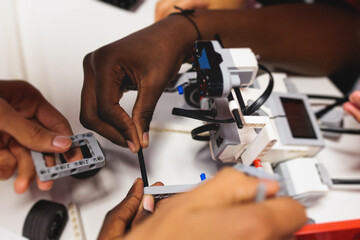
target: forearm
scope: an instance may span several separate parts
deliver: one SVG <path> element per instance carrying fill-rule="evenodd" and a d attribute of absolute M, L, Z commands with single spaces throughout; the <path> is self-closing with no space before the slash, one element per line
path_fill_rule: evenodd
<path fill-rule="evenodd" d="M 216 32 L 220 35 L 225 47 L 250 47 L 255 53 L 260 55 L 261 61 L 276 67 L 302 74 L 321 75 L 333 74 L 351 66 L 356 67 L 360 64 L 359 53 L 359 28 L 360 22 L 358 13 L 326 5 L 290 4 L 292 5 L 280 5 L 249 10 L 239 10 L 195 11 L 193 18 L 201 33 L 203 39 L 213 39 Z"/>

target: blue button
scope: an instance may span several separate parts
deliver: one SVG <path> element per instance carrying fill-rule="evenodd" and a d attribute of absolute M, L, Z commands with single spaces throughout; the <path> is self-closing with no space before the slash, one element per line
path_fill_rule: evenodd
<path fill-rule="evenodd" d="M 184 92 L 183 87 L 182 85 L 178 86 L 177 88 L 179 95 L 183 95 Z"/>
<path fill-rule="evenodd" d="M 204 181 L 206 178 L 206 174 L 205 173 L 201 173 L 200 175 L 201 181 Z"/>

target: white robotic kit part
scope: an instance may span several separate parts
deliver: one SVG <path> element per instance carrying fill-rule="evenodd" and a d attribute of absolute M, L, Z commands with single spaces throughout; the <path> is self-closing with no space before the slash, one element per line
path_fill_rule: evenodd
<path fill-rule="evenodd" d="M 212 41 L 216 51 L 220 52 L 223 58 L 223 62 L 219 65 L 221 69 L 225 69 L 228 71 L 222 71 L 224 76 L 225 77 L 230 79 L 230 81 L 224 81 L 224 86 L 224 90 L 223 97 L 227 97 L 233 87 L 247 87 L 253 84 L 255 78 L 258 70 L 258 63 L 255 54 L 248 48 L 240 48 L 222 49 L 218 49 L 220 46 L 218 42 Z M 229 85 L 227 84 L 225 86 L 225 83 L 230 83 Z"/>
<path fill-rule="evenodd" d="M 254 82 L 258 69 L 258 65 L 256 57 L 250 48 L 222 48 L 218 41 L 196 41 L 196 52 L 195 57 L 198 64 L 197 69 L 197 80 L 202 92 L 201 95 L 205 97 L 226 97 L 229 95 L 232 88 L 250 86 Z"/>
<path fill-rule="evenodd" d="M 213 159 L 226 163 L 237 162 L 241 162 L 249 166 L 255 159 L 261 158 L 276 142 L 276 136 L 272 129 L 269 118 L 265 116 L 243 116 L 244 124 L 243 128 L 239 129 L 235 123 L 220 124 L 218 131 L 210 131 L 210 147 Z M 227 99 L 221 98 L 216 98 L 213 102 L 213 106 L 217 111 L 219 118 L 228 118 L 231 116 L 227 106 Z"/>
<path fill-rule="evenodd" d="M 310 106 L 308 98 L 304 95 L 296 93 L 297 87 L 288 80 L 286 74 L 278 74 L 274 76 L 264 67 L 259 65 L 261 69 L 267 72 L 270 77 L 268 81 L 254 81 L 259 67 L 255 56 L 250 49 L 224 49 L 215 41 L 197 41 L 196 46 L 194 66 L 196 70 L 196 76 L 192 73 L 180 78 L 180 86 L 193 85 L 198 91 L 201 110 L 187 114 L 182 115 L 173 110 L 173 114 L 203 120 L 208 123 L 191 131 L 193 139 L 209 141 L 212 158 L 217 161 L 225 163 L 238 163 L 234 166 L 243 166 L 239 170 L 251 175 L 253 170 L 276 178 L 280 185 L 280 191 L 277 195 L 289 195 L 306 206 L 311 205 L 328 191 L 332 183 L 324 167 L 313 158 L 324 146 L 324 141 L 314 114 Z M 150 187 L 144 188 L 145 194 L 153 194 L 157 198 L 165 197 L 194 188 L 198 185 L 176 185 L 178 186 Z M 262 170 L 251 167 L 255 160 L 261 160 Z M 199 117 L 202 110 L 211 117 Z M 263 198 L 263 190 L 259 189 L 259 199 Z M 205 132 L 209 132 L 209 136 L 199 135 Z M 261 178 L 268 178 L 268 176 L 255 176 Z M 254 88 L 248 88 L 255 82 Z M 246 172 L 248 167 L 251 172 Z"/>
<path fill-rule="evenodd" d="M 314 157 L 324 146 L 324 141 L 321 132 L 314 114 L 310 106 L 308 99 L 305 95 L 294 93 L 272 93 L 265 105 L 270 109 L 270 116 L 273 127 L 278 136 L 278 141 L 271 150 L 267 156 L 264 156 L 264 161 L 278 162 L 299 157 Z"/>
<path fill-rule="evenodd" d="M 68 204 L 68 212 L 69 218 L 73 231 L 73 239 L 76 240 L 86 240 L 86 238 L 84 232 L 83 226 L 80 213 L 78 208 L 76 204 L 72 202 Z"/>
<path fill-rule="evenodd" d="M 306 96 L 294 93 L 272 93 L 265 105 L 268 107 L 263 107 L 262 116 L 243 116 L 244 127 L 239 129 L 235 123 L 219 124 L 218 130 L 214 131 L 210 131 L 210 148 L 213 159 L 219 161 L 227 163 L 232 162 L 241 162 L 249 166 L 256 158 L 274 163 L 298 157 L 312 157 L 325 145 L 319 128 Z M 204 104 L 217 111 L 217 118 L 222 119 L 226 119 L 232 116 L 228 106 L 228 102 L 226 98 L 215 98 L 210 100 L 208 104 Z"/>
<path fill-rule="evenodd" d="M 338 107 L 330 111 L 323 116 L 320 120 L 322 126 L 339 128 L 343 127 L 344 110 L 343 109 Z M 324 132 L 323 131 L 323 136 L 328 138 L 332 138 L 335 139 L 340 137 L 341 135 L 340 133 Z"/>
<path fill-rule="evenodd" d="M 185 184 L 183 185 L 176 185 L 158 186 L 144 187 L 144 194 L 147 195 L 154 195 L 152 196 L 156 199 L 160 199 L 169 197 L 175 194 L 181 193 L 189 191 L 193 189 L 198 185 L 196 184 Z"/>
<path fill-rule="evenodd" d="M 76 174 L 83 172 L 92 170 L 103 167 L 105 164 L 105 157 L 93 133 L 89 132 L 87 133 L 71 136 L 72 144 L 71 148 L 75 148 L 78 147 L 87 149 L 87 153 L 90 156 L 84 156 L 84 158 L 73 162 L 69 162 L 58 164 L 52 167 L 47 167 L 44 158 L 44 154 L 40 152 L 31 151 L 31 155 L 35 166 L 36 171 L 40 181 L 46 181 L 68 176 Z M 56 153 L 55 158 L 56 162 L 60 162 L 60 154 Z"/>
<path fill-rule="evenodd" d="M 175 194 L 186 192 L 191 190 L 198 186 L 200 184 L 186 184 L 182 185 L 174 185 L 160 186 L 156 186 L 144 187 L 144 194 L 154 195 L 152 196 L 156 199 L 160 199 L 169 197 Z M 244 164 L 238 163 L 233 166 L 233 168 L 250 176 L 255 177 L 261 179 L 266 179 L 270 180 L 279 181 L 280 177 L 276 174 L 270 174 L 266 172 L 261 169 L 257 169 L 253 167 L 242 165 Z M 260 197 L 264 194 L 263 193 L 262 189 L 259 189 L 259 193 Z M 281 191 L 279 192 L 283 192 L 285 191 Z"/>
<path fill-rule="evenodd" d="M 332 181 L 325 168 L 323 165 L 317 162 L 317 159 L 313 158 L 297 158 L 297 159 L 286 161 L 280 163 L 274 168 L 274 172 L 282 176 L 282 179 L 285 191 L 285 195 L 287 195 L 297 200 L 305 206 L 307 207 L 312 205 L 314 203 L 327 192 L 332 185 Z"/>
<path fill-rule="evenodd" d="M 302 204 L 303 206 L 308 207 L 314 204 L 319 199 L 326 194 L 332 185 L 332 181 L 326 170 L 322 164 L 318 163 L 316 159 L 312 158 L 300 158 L 282 162 L 277 165 L 274 170 L 274 173 L 268 173 L 261 169 L 244 165 L 240 163 L 234 165 L 233 168 L 250 176 L 263 179 L 278 181 L 280 188 L 276 196 L 288 196 L 293 198 Z M 150 194 L 156 199 L 160 199 L 170 197 L 175 194 L 186 192 L 196 188 L 200 184 L 188 184 L 184 185 L 170 185 L 166 186 L 144 187 L 144 194 Z M 259 201 L 263 200 L 264 191 L 259 187 L 256 198 Z"/>

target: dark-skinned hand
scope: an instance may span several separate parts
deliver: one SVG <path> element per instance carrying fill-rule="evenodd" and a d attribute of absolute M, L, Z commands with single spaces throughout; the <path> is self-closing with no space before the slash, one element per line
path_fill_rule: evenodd
<path fill-rule="evenodd" d="M 114 143 L 124 147 L 129 147 L 132 152 L 137 152 L 140 147 L 147 147 L 149 142 L 149 127 L 156 104 L 168 82 L 174 78 L 185 58 L 189 57 L 188 53 L 196 38 L 196 32 L 191 28 L 191 24 L 178 16 L 175 16 L 165 22 L 160 22 L 103 47 L 87 55 L 83 60 L 84 80 L 81 98 L 81 106 L 80 121 L 84 126 L 97 132 Z M 137 98 L 133 108 L 131 117 L 119 104 L 119 100 L 123 95 L 129 82 L 138 89 Z M 186 39 L 180 31 L 174 31 L 174 27 L 183 28 L 189 28 Z"/>

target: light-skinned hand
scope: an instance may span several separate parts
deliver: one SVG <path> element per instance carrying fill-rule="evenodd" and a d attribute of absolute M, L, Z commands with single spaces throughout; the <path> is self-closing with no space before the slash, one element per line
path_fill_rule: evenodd
<path fill-rule="evenodd" d="M 349 101 L 343 104 L 343 108 L 346 112 L 350 114 L 360 123 L 360 90 L 356 90 L 358 91 L 354 91 L 349 97 Z"/>
<path fill-rule="evenodd" d="M 176 9 L 175 10 L 174 5 L 183 9 L 235 9 L 241 7 L 247 0 L 159 0 L 156 5 L 155 16 L 155 21 L 158 21 L 166 17 L 170 14 L 174 12 L 180 11 Z"/>
<path fill-rule="evenodd" d="M 54 108 L 42 95 L 38 90 L 28 83 L 23 81 L 0 81 L 0 179 L 4 180 L 9 178 L 17 168 L 17 176 L 14 185 L 14 189 L 16 193 L 24 193 L 29 187 L 32 181 L 36 176 L 35 170 L 32 159 L 30 155 L 30 150 L 52 153 L 62 153 L 67 151 L 71 146 L 71 140 L 68 136 L 73 135 L 70 125 L 63 115 Z M 37 182 L 39 190 L 48 190 L 53 186 L 53 181 L 41 182 L 37 177 Z M 50 159 L 49 166 L 55 163 Z"/>
<path fill-rule="evenodd" d="M 111 228 L 105 227 L 117 220 L 107 217 L 100 235 L 102 239 L 124 239 L 128 240 L 139 239 L 170 239 L 174 240 L 181 239 L 225 239 L 229 240 L 236 239 L 289 239 L 302 226 L 306 223 L 306 215 L 303 206 L 291 198 L 285 197 L 273 198 L 279 187 L 277 183 L 272 181 L 265 181 L 249 177 L 232 168 L 224 168 L 215 177 L 203 183 L 194 190 L 170 198 L 155 210 L 153 214 L 127 233 L 123 230 L 112 231 L 115 227 Z M 111 215 L 117 216 L 118 220 L 131 219 L 136 215 L 141 198 L 141 193 L 134 197 L 134 206 L 120 207 L 112 210 Z M 261 202 L 254 202 L 259 184 L 265 184 L 267 198 Z M 125 229 L 131 221 L 127 221 L 121 229 Z"/>

